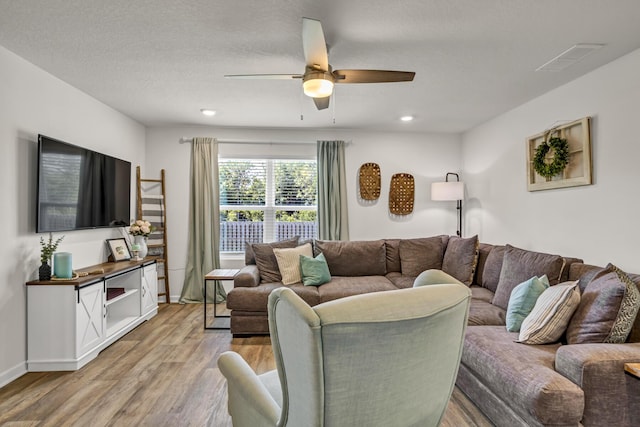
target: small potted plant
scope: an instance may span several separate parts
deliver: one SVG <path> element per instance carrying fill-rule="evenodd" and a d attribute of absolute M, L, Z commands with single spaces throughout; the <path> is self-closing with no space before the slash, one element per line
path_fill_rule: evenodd
<path fill-rule="evenodd" d="M 51 268 L 50 261 L 53 254 L 64 237 L 63 236 L 54 241 L 51 233 L 49 233 L 49 238 L 47 242 L 42 236 L 40 237 L 41 255 L 41 265 L 39 268 L 39 281 L 47 281 L 51 279 Z"/>

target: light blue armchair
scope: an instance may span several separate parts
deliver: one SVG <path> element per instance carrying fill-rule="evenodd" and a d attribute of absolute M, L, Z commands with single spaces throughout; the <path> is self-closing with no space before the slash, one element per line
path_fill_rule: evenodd
<path fill-rule="evenodd" d="M 219 357 L 218 366 L 228 382 L 229 408 L 234 427 L 286 426 L 369 426 L 437 426 L 442 418 L 454 386 L 462 350 L 471 293 L 465 285 L 444 284 L 353 296 L 310 307 L 290 289 L 280 287 L 270 294 L 268 306 L 271 337 L 277 369 L 257 376 L 238 353 L 226 352 Z"/>

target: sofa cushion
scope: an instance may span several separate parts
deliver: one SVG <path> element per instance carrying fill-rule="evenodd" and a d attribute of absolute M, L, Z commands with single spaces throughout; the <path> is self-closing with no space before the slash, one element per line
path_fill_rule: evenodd
<path fill-rule="evenodd" d="M 490 291 L 490 290 L 477 285 L 471 285 L 470 288 L 472 292 L 472 298 L 478 300 L 484 301 L 488 303 L 491 303 L 492 299 L 493 299 L 494 293 Z"/>
<path fill-rule="evenodd" d="M 273 248 L 283 285 L 290 285 L 296 283 L 300 283 L 302 279 L 300 264 L 300 256 L 304 256 L 311 257 L 313 253 L 312 245 L 309 242 L 294 248 Z"/>
<path fill-rule="evenodd" d="M 539 278 L 535 276 L 524 282 L 516 286 L 512 292 L 509 301 L 506 317 L 506 327 L 509 332 L 518 332 L 524 319 L 528 316 L 533 309 L 538 298 L 550 285 L 546 275 Z"/>
<path fill-rule="evenodd" d="M 274 252 L 274 248 L 292 248 L 297 246 L 297 238 L 284 241 L 264 244 L 252 244 L 252 249 L 255 255 L 255 260 L 259 270 L 261 281 L 267 283 L 280 282 L 282 279 L 276 258 Z"/>
<path fill-rule="evenodd" d="M 403 275 L 399 272 L 390 272 L 385 277 L 398 288 L 401 289 L 409 288 L 413 287 L 414 282 L 416 278 L 412 276 L 407 276 Z"/>
<path fill-rule="evenodd" d="M 320 254 L 314 258 L 313 257 L 301 255 L 299 259 L 303 285 L 307 286 L 318 286 L 330 281 L 331 277 L 329 269 L 323 254 Z"/>
<path fill-rule="evenodd" d="M 401 264 L 401 270 L 403 275 L 416 277 L 423 271 L 431 269 L 441 269 L 444 250 L 443 242 L 440 236 L 412 239 L 402 239 L 399 244 L 399 249 Z"/>
<path fill-rule="evenodd" d="M 579 263 L 573 263 L 569 268 L 569 276 L 567 280 L 579 280 L 579 286 L 581 293 L 583 292 L 594 277 L 605 269 L 602 267 Z"/>
<path fill-rule="evenodd" d="M 227 295 L 227 307 L 233 311 L 254 312 L 266 313 L 268 297 L 273 290 L 285 286 L 279 282 L 277 283 L 264 283 L 256 287 L 251 287 L 233 288 Z M 318 289 L 314 286 L 307 286 L 300 283 L 288 286 L 295 291 L 305 302 L 311 306 L 319 304 L 320 300 Z"/>
<path fill-rule="evenodd" d="M 565 332 L 568 324 L 572 316 L 580 303 L 580 295 L 576 280 L 572 282 L 568 282 L 547 288 L 538 298 L 532 311 L 523 321 L 520 330 L 518 342 L 528 344 L 547 344 L 557 342 Z"/>
<path fill-rule="evenodd" d="M 486 258 L 485 262 L 482 265 L 482 272 L 479 271 L 480 277 L 479 285 L 488 289 L 495 293 L 497 288 L 503 263 L 506 246 L 497 245 L 492 247 Z"/>
<path fill-rule="evenodd" d="M 256 263 L 255 254 L 253 250 L 252 245 L 257 243 L 245 242 L 245 265 L 255 265 Z M 267 243 L 267 245 L 271 245 L 273 247 L 293 247 L 298 246 L 299 236 L 294 236 L 292 238 L 280 241 L 279 242 Z M 282 244 L 284 246 L 278 246 Z"/>
<path fill-rule="evenodd" d="M 500 325 L 504 328 L 506 316 L 506 311 L 488 302 L 478 299 L 472 299 L 469 309 L 468 325 L 482 326 L 483 325 Z M 473 296 L 473 289 L 472 294 Z"/>
<path fill-rule="evenodd" d="M 328 265 L 332 276 L 353 276 L 386 275 L 386 252 L 384 240 L 366 241 L 326 241 L 316 240 L 316 247 L 318 252 L 323 253 Z"/>
<path fill-rule="evenodd" d="M 467 327 L 461 364 L 476 374 L 490 390 L 504 401 L 525 420 L 531 420 L 533 425 L 579 425 L 584 409 L 584 392 L 575 384 L 554 370 L 555 353 L 561 344 L 526 346 L 514 342 L 519 334 L 509 332 L 500 326 L 490 326 L 476 327 Z"/>
<path fill-rule="evenodd" d="M 593 278 L 584 290 L 579 307 L 571 320 L 567 330 L 567 342 L 571 344 L 594 343 L 625 343 L 640 308 L 640 292 L 628 275 L 610 263 L 606 268 Z"/>
<path fill-rule="evenodd" d="M 542 253 L 525 250 L 508 245 L 506 245 L 502 267 L 499 280 L 492 303 L 505 309 L 507 309 L 509 298 L 512 291 L 517 285 L 534 276 L 538 276 L 547 275 L 550 285 L 558 284 L 564 264 L 564 260 L 561 256 Z"/>
<path fill-rule="evenodd" d="M 397 290 L 397 287 L 392 284 L 388 279 L 383 276 L 338 277 L 333 276 L 331 281 L 318 287 L 318 291 L 321 303 L 349 296 L 373 292 L 392 290 Z"/>
<path fill-rule="evenodd" d="M 470 286 L 473 281 L 475 270 L 477 265 L 479 244 L 477 235 L 467 238 L 462 238 L 455 236 L 450 237 L 444 253 L 442 264 L 442 270 L 466 285 Z"/>

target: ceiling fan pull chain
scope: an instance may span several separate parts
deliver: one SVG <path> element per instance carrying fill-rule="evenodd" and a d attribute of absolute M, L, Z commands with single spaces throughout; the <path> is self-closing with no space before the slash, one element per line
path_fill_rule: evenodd
<path fill-rule="evenodd" d="M 303 108 L 304 94 L 302 91 L 300 94 L 299 104 L 300 112 L 300 120 L 303 121 L 304 119 L 303 112 Z"/>
<path fill-rule="evenodd" d="M 335 126 L 335 115 L 336 103 L 337 95 L 336 97 L 336 92 L 334 89 L 333 98 L 332 109 L 333 119 L 333 123 Z"/>

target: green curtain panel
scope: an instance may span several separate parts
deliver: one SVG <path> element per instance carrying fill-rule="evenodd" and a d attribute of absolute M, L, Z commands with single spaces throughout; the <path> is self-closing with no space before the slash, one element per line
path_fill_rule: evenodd
<path fill-rule="evenodd" d="M 193 138 L 191 158 L 191 176 L 190 191 L 188 257 L 183 288 L 180 299 L 180 303 L 204 302 L 204 276 L 213 269 L 219 268 L 219 195 L 218 172 L 218 145 L 216 140 L 212 138 Z M 207 302 L 222 302 L 226 300 L 226 294 L 223 287 L 218 282 L 207 281 Z"/>
<path fill-rule="evenodd" d="M 347 196 L 345 166 L 345 141 L 317 141 L 318 192 L 318 237 L 322 240 L 349 240 L 347 208 Z"/>

